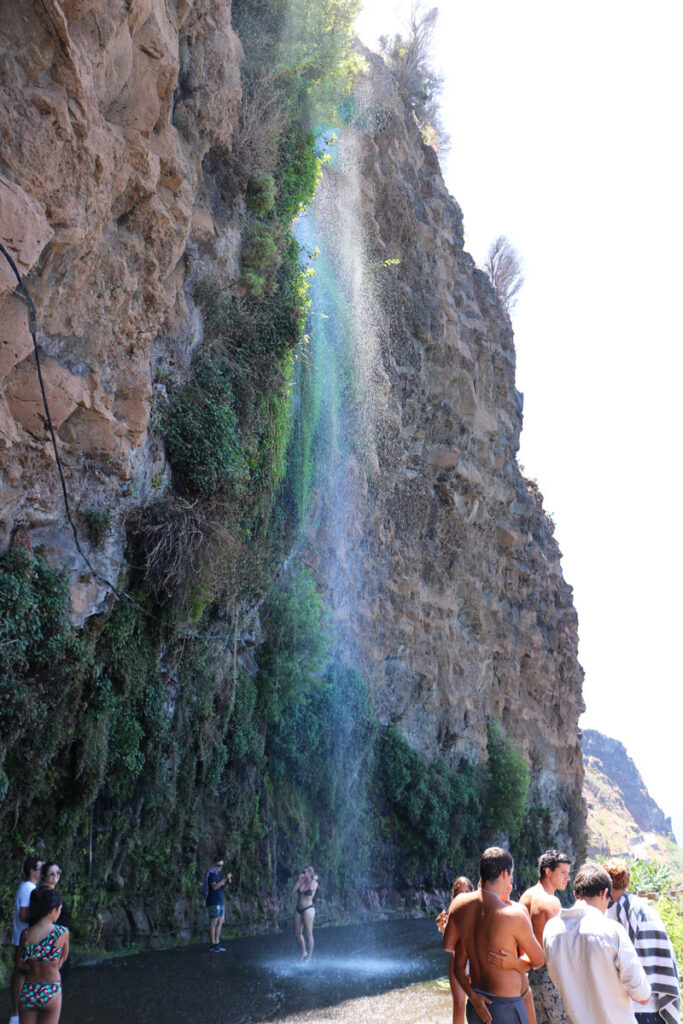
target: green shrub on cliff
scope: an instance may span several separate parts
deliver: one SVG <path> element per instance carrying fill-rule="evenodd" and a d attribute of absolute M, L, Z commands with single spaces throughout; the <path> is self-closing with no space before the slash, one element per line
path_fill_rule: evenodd
<path fill-rule="evenodd" d="M 193 381 L 179 390 L 174 398 L 168 420 L 165 439 L 170 462 L 180 479 L 192 489 L 208 496 L 230 487 L 239 493 L 248 479 L 248 468 L 243 448 L 227 364 L 219 358 L 206 356 L 198 360 Z"/>
<path fill-rule="evenodd" d="M 50 567 L 41 556 L 15 551 L 0 558 L 0 768 L 5 761 L 5 770 L 13 785 L 4 787 L 5 793 L 17 808 L 34 792 L 45 792 L 48 781 L 41 775 L 51 756 L 51 744 L 60 747 L 68 741 L 71 725 L 71 708 L 77 705 L 80 689 L 83 642 L 68 621 L 69 586 L 67 574 Z M 44 734 L 49 728 L 52 743 L 44 743 Z"/>
<path fill-rule="evenodd" d="M 277 723 L 286 709 L 295 702 L 306 700 L 321 677 L 330 649 L 330 637 L 326 611 L 318 594 L 312 574 L 303 567 L 287 589 L 275 591 L 270 597 L 265 617 L 266 639 L 259 652 L 258 661 L 259 670 L 258 681 L 262 709 L 268 722 Z"/>
<path fill-rule="evenodd" d="M 73 661 L 78 655 L 80 647 L 76 632 L 69 626 L 67 615 L 69 595 L 67 574 L 50 567 L 39 554 L 30 555 L 20 549 L 0 558 L 0 676 L 9 693 L 11 681 L 20 674 L 35 673 L 63 662 Z M 0 706 L 0 714 L 6 709 Z"/>
<path fill-rule="evenodd" d="M 246 203 L 248 210 L 256 215 L 263 217 L 270 213 L 275 204 L 276 194 L 275 181 L 272 174 L 265 171 L 255 171 L 249 178 L 247 185 L 246 198 Z"/>
<path fill-rule="evenodd" d="M 494 719 L 488 730 L 488 759 L 486 767 L 486 824 L 492 831 L 506 833 L 513 845 L 519 838 L 527 814 L 526 803 L 530 782 L 529 768 L 524 758 Z"/>
<path fill-rule="evenodd" d="M 390 809 L 392 826 L 400 838 L 401 861 L 396 868 L 406 873 L 409 883 L 416 885 L 428 882 L 446 884 L 449 871 L 455 870 L 461 873 L 464 865 L 473 863 L 478 853 L 482 822 L 480 782 L 476 768 L 463 758 L 457 768 L 450 766 L 441 757 L 430 762 L 401 735 L 394 724 L 390 723 L 381 733 L 378 758 L 378 791 L 380 802 Z"/>

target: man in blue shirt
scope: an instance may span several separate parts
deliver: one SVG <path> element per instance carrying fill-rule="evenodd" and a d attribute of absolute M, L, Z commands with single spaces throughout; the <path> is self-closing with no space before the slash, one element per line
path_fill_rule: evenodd
<path fill-rule="evenodd" d="M 230 871 L 223 878 L 222 873 L 224 862 L 222 857 L 217 853 L 211 865 L 207 870 L 204 881 L 204 892 L 209 918 L 210 944 L 209 952 L 224 952 L 226 948 L 219 944 L 220 934 L 224 920 L 225 913 L 224 902 L 224 887 L 233 880 Z"/>

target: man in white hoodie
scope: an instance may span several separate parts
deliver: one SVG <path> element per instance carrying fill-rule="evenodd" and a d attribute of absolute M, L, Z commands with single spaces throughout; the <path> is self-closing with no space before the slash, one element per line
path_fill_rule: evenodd
<path fill-rule="evenodd" d="M 28 913 L 31 894 L 40 880 L 41 871 L 43 861 L 33 856 L 28 855 L 25 860 L 23 866 L 23 880 L 16 892 L 12 939 L 12 943 L 14 955 L 14 964 L 10 984 L 13 1008 L 9 1024 L 19 1024 L 19 996 L 25 977 L 18 971 L 17 956 L 22 931 L 28 927 Z"/>
<path fill-rule="evenodd" d="M 625 931 L 620 925 L 605 916 L 611 894 L 612 885 L 610 876 L 600 865 L 588 863 L 578 871 L 574 883 L 575 904 L 572 908 L 563 910 L 546 924 L 542 938 L 549 976 L 562 995 L 567 1015 L 573 1024 L 636 1024 L 632 1001 L 646 1006 L 650 996 L 650 986 L 632 943 Z"/>

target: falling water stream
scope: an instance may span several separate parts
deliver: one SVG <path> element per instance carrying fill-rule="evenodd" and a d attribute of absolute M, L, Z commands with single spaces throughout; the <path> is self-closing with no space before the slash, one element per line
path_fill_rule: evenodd
<path fill-rule="evenodd" d="M 286 1021 L 290 1024 L 360 1024 L 390 1021 L 394 1024 L 446 1024 L 451 1015 L 450 991 L 437 981 L 447 970 L 438 932 L 431 919 L 406 919 L 316 930 L 315 959 L 303 965 L 297 958 L 297 948 L 290 931 L 225 942 L 227 953 L 209 954 L 205 945 L 125 956 L 76 968 L 64 992 L 61 1024 L 255 1024 L 268 1021 Z M 322 186 L 310 212 L 300 220 L 296 234 L 304 250 L 322 249 L 312 293 L 313 309 L 309 326 L 310 350 L 302 359 L 295 402 L 295 429 L 301 432 L 300 510 L 303 523 L 315 503 L 320 553 L 315 575 L 331 605 L 340 656 L 354 662 L 352 623 L 357 595 L 363 585 L 363 565 L 357 538 L 358 482 L 373 473 L 375 431 L 386 392 L 378 353 L 376 306 L 360 228 L 358 169 L 349 143 L 340 174 Z"/>
<path fill-rule="evenodd" d="M 314 959 L 302 965 L 291 931 L 227 941 L 225 954 L 210 954 L 204 944 L 164 951 L 125 956 L 75 968 L 65 988 L 61 1024 L 257 1024 L 269 1021 L 285 1021 L 289 1024 L 374 1024 L 447 1024 L 451 1015 L 450 992 L 436 981 L 445 974 L 446 962 L 439 935 L 431 919 L 406 919 L 317 929 Z M 10 1008 L 7 991 L 0 1012 Z"/>

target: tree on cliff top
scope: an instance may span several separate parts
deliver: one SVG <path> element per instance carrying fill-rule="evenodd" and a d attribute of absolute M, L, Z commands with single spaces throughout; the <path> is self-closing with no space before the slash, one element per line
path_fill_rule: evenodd
<path fill-rule="evenodd" d="M 436 149 L 444 150 L 448 145 L 448 138 L 440 122 L 439 98 L 443 84 L 443 77 L 431 65 L 433 36 L 439 12 L 436 6 L 424 12 L 420 3 L 415 3 L 411 10 L 408 26 L 408 33 L 405 37 L 398 33 L 391 37 L 381 35 L 379 42 L 382 54 L 398 85 L 403 97 L 410 106 L 425 141 Z"/>
<path fill-rule="evenodd" d="M 516 302 L 516 298 L 524 283 L 519 255 L 506 237 L 501 234 L 491 243 L 485 264 L 485 269 L 507 313 Z"/>

